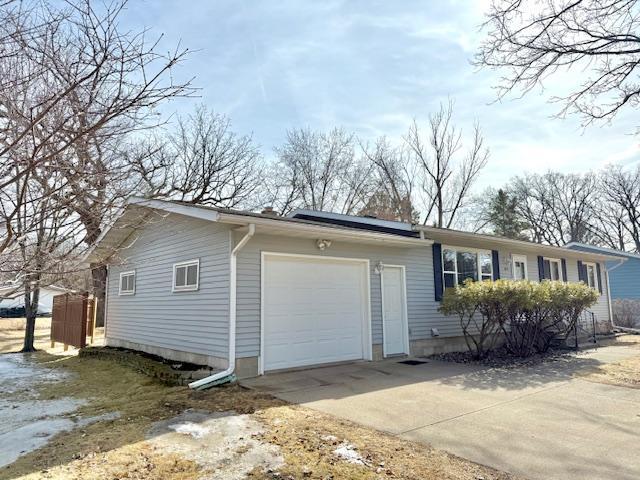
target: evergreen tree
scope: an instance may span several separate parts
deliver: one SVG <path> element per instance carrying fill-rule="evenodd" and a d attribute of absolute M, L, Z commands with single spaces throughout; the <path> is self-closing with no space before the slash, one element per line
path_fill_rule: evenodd
<path fill-rule="evenodd" d="M 488 214 L 489 222 L 493 229 L 493 234 L 508 238 L 523 240 L 528 240 L 529 238 L 525 231 L 529 226 L 517 211 L 517 199 L 504 190 L 500 188 L 492 198 L 489 205 Z"/>

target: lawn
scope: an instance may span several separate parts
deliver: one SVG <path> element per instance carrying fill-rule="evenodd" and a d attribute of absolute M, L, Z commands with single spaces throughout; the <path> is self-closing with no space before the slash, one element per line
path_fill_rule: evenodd
<path fill-rule="evenodd" d="M 0 479 L 33 478 L 62 479 L 101 478 L 161 479 L 189 480 L 216 473 L 223 478 L 285 479 L 295 478 L 332 479 L 348 478 L 355 479 L 393 478 L 414 479 L 510 479 L 514 477 L 420 444 L 410 442 L 302 407 L 289 405 L 268 395 L 234 385 L 197 393 L 184 387 L 168 387 L 127 367 L 108 360 L 40 352 L 28 356 L 28 361 L 39 368 L 69 374 L 63 379 L 42 382 L 23 391 L 12 391 L 10 401 L 19 402 L 31 397 L 44 400 L 67 398 L 85 399 L 85 403 L 70 415 L 76 418 L 107 418 L 53 436 L 46 445 L 19 458 L 12 464 L 0 469 Z M 259 466 L 241 476 L 223 476 L 220 469 L 251 458 L 246 442 L 230 449 L 230 454 L 215 466 L 200 462 L 198 456 L 177 453 L 149 438 L 150 429 L 159 423 L 183 414 L 186 412 L 225 413 L 225 418 L 250 420 L 261 427 L 250 435 L 252 444 L 276 453 L 283 460 L 276 469 L 266 470 Z M 109 415 L 118 411 L 118 418 Z"/>
<path fill-rule="evenodd" d="M 627 346 L 638 349 L 638 355 L 619 362 L 603 365 L 584 373 L 581 378 L 589 381 L 632 388 L 640 388 L 640 335 L 622 335 L 604 342 L 605 345 L 612 345 Z"/>

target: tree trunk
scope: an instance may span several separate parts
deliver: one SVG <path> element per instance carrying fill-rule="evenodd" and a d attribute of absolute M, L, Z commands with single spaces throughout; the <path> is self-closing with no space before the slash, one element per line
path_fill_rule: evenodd
<path fill-rule="evenodd" d="M 29 285 L 25 289 L 25 315 L 26 319 L 24 343 L 21 352 L 33 352 L 36 350 L 34 345 L 35 335 L 35 326 L 38 309 L 40 288 L 36 287 L 32 291 Z"/>
<path fill-rule="evenodd" d="M 107 269 L 105 265 L 92 264 L 91 266 L 93 293 L 97 300 L 96 323 L 95 327 L 103 327 L 105 322 L 105 309 L 106 291 Z"/>

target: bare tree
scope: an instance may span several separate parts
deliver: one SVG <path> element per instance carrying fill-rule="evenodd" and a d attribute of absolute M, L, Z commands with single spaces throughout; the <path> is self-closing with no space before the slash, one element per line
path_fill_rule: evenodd
<path fill-rule="evenodd" d="M 602 192 L 611 207 L 607 216 L 609 223 L 614 223 L 616 228 L 613 235 L 616 240 L 616 248 L 623 250 L 632 249 L 640 253 L 640 165 L 634 170 L 626 170 L 619 166 L 610 166 L 601 174 L 602 186 Z"/>
<path fill-rule="evenodd" d="M 359 214 L 370 215 L 387 219 L 408 222 L 414 222 L 418 221 L 419 212 L 414 208 L 414 189 L 418 173 L 417 165 L 408 153 L 406 148 L 392 147 L 385 137 L 380 137 L 372 148 L 365 144 L 360 144 L 363 156 L 375 167 L 375 190 Z"/>
<path fill-rule="evenodd" d="M 516 211 L 529 226 L 533 241 L 560 246 L 572 241 L 589 242 L 593 237 L 594 225 L 592 221 L 597 202 L 598 194 L 596 176 L 592 174 L 579 175 L 575 174 L 563 174 L 556 172 L 549 172 L 543 175 L 532 174 L 521 177 L 515 177 L 511 183 L 513 187 L 509 193 L 517 200 Z"/>
<path fill-rule="evenodd" d="M 151 146 L 148 142 L 132 157 L 142 190 L 148 197 L 170 198 L 190 203 L 210 205 L 230 208 L 239 207 L 252 208 L 256 206 L 253 201 L 254 195 L 261 183 L 262 169 L 260 152 L 250 136 L 239 136 L 231 130 L 231 123 L 227 117 L 212 112 L 203 106 L 199 106 L 194 113 L 185 118 L 179 116 L 175 132 L 169 134 L 166 142 L 156 138 Z"/>
<path fill-rule="evenodd" d="M 126 165 L 113 163 L 115 146 L 127 135 L 157 123 L 155 107 L 166 100 L 191 93 L 190 81 L 176 81 L 171 71 L 188 53 L 180 48 L 166 55 L 159 53 L 157 41 L 149 43 L 146 31 L 121 31 L 120 16 L 125 6 L 125 1 L 96 5 L 89 0 L 75 0 L 60 4 L 43 1 L 30 2 L 4 2 L 0 4 L 0 141 L 0 224 L 0 252 L 21 253 L 30 281 L 24 284 L 27 294 L 36 297 L 45 279 L 52 278 L 46 270 L 60 264 L 36 259 L 53 253 L 48 246 L 44 251 L 39 247 L 54 228 L 50 226 L 43 227 L 40 237 L 36 236 L 34 207 L 42 208 L 52 218 L 40 218 L 41 226 L 55 221 L 56 212 L 63 212 L 70 217 L 63 222 L 65 245 L 76 245 L 80 240 L 86 247 L 97 239 L 111 212 L 115 211 L 124 195 L 114 193 L 116 179 L 125 177 Z M 25 244 L 26 238 L 40 238 L 32 248 Z"/>
<path fill-rule="evenodd" d="M 441 104 L 439 111 L 429 117 L 428 131 L 425 137 L 414 120 L 404 139 L 407 148 L 421 169 L 422 179 L 422 191 L 426 208 L 424 223 L 432 223 L 435 227 L 448 228 L 454 226 L 459 212 L 464 208 L 472 187 L 479 173 L 487 163 L 490 151 L 484 146 L 484 140 L 479 125 L 475 125 L 470 149 L 465 153 L 460 153 L 463 147 L 462 132 L 453 125 L 453 102 L 449 100 L 448 104 Z"/>
<path fill-rule="evenodd" d="M 291 130 L 287 132 L 287 142 L 276 150 L 278 157 L 272 171 L 273 179 L 269 184 L 265 197 L 281 214 L 297 208 L 332 211 L 348 214 L 355 213 L 364 205 L 372 190 L 371 174 L 374 166 L 363 158 L 357 158 L 355 150 L 355 136 L 337 128 L 326 133 L 304 129 Z"/>
<path fill-rule="evenodd" d="M 640 62 L 640 38 L 637 33 L 640 26 L 637 1 L 633 0 L 543 0 L 499 0 L 492 3 L 484 26 L 488 33 L 475 59 L 476 64 L 499 70 L 504 73 L 497 92 L 502 96 L 516 89 L 525 93 L 542 84 L 545 79 L 553 74 L 570 72 L 581 77 L 581 81 L 568 94 L 552 99 L 563 104 L 559 114 L 580 113 L 587 123 L 601 119 L 611 119 L 625 106 L 638 107 L 640 91 L 637 69 Z"/>

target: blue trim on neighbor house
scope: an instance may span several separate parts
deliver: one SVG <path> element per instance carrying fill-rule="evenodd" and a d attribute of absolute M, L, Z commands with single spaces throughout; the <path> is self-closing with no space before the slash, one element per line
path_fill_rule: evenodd
<path fill-rule="evenodd" d="M 609 272 L 610 293 L 612 299 L 631 299 L 640 300 L 640 258 L 633 255 L 627 255 L 621 252 L 610 251 L 607 249 L 606 255 L 618 256 L 626 261 Z M 569 245 L 568 248 L 593 253 L 606 253 L 597 248 L 589 248 L 589 246 L 577 245 Z M 607 270 L 619 264 L 619 262 L 613 261 L 606 262 Z"/>

